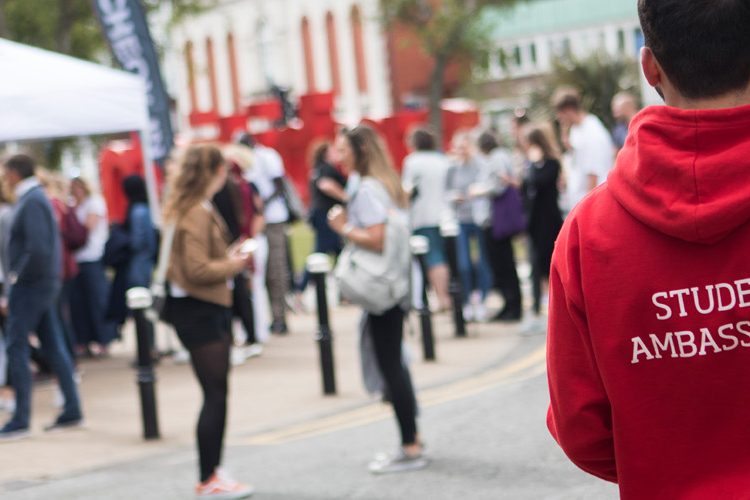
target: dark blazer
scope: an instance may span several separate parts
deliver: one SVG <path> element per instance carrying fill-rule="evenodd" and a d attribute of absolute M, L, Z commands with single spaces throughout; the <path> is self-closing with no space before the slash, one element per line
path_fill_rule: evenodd
<path fill-rule="evenodd" d="M 36 186 L 22 196 L 17 202 L 11 226 L 7 249 L 9 264 L 9 276 L 17 285 L 56 285 L 61 278 L 62 270 L 61 243 L 60 234 L 51 205 L 41 186 Z"/>

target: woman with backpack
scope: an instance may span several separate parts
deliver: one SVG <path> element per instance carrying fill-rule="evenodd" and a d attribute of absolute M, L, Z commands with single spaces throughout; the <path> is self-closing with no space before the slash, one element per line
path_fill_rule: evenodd
<path fill-rule="evenodd" d="M 341 142 L 341 162 L 347 173 L 357 172 L 362 178 L 355 194 L 351 197 L 345 210 L 338 206 L 331 209 L 328 217 L 331 228 L 347 240 L 349 244 L 372 253 L 381 254 L 394 242 L 386 242 L 387 226 L 391 212 L 404 212 L 408 205 L 408 199 L 381 139 L 370 127 L 359 126 L 345 133 L 345 140 Z M 408 369 L 404 362 L 402 350 L 404 319 L 409 297 L 407 284 L 404 297 L 383 313 L 365 312 L 365 319 L 374 349 L 378 367 L 385 383 L 385 390 L 394 408 L 401 434 L 401 445 L 395 454 L 377 456 L 369 465 L 369 470 L 376 474 L 414 470 L 424 468 L 427 464 L 417 430 L 417 404 Z M 408 225 L 406 225 L 406 238 L 408 241 Z"/>

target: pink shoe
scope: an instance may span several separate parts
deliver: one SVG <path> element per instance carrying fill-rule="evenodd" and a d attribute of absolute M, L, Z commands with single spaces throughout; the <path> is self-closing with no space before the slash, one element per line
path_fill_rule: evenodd
<path fill-rule="evenodd" d="M 240 483 L 232 479 L 225 473 L 218 469 L 207 481 L 196 486 L 196 496 L 199 498 L 204 498 L 228 500 L 241 499 L 250 497 L 254 492 L 254 487 Z"/>

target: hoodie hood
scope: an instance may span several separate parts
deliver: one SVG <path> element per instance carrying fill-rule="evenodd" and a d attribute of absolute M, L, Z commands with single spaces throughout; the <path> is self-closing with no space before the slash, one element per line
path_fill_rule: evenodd
<path fill-rule="evenodd" d="M 750 106 L 719 110 L 686 110 L 665 106 L 647 107 L 632 120 L 628 138 L 608 179 L 608 188 L 620 205 L 642 223 L 664 234 L 690 242 L 708 244 L 716 243 L 750 219 Z"/>

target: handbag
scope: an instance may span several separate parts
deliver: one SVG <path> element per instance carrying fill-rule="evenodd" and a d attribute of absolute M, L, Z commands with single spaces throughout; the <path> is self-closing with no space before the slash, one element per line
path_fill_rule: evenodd
<path fill-rule="evenodd" d="M 88 230 L 85 225 L 80 222 L 76 215 L 75 210 L 71 207 L 66 207 L 62 214 L 60 226 L 63 242 L 69 251 L 75 251 L 85 246 L 88 240 Z"/>
<path fill-rule="evenodd" d="M 338 259 L 334 273 L 341 296 L 360 306 L 369 313 L 382 314 L 395 306 L 408 300 L 410 292 L 410 269 L 411 259 L 409 245 L 410 228 L 406 216 L 395 209 L 390 209 L 386 223 L 383 253 L 374 252 L 348 242 Z M 391 205 L 388 195 L 379 184 L 376 190 L 387 206 Z M 362 182 L 378 182 L 368 180 Z"/>
<path fill-rule="evenodd" d="M 104 264 L 109 267 L 118 268 L 127 264 L 131 257 L 131 242 L 129 232 L 125 226 L 121 224 L 113 224 L 110 229 L 109 237 L 105 245 L 104 251 L 102 259 Z"/>
<path fill-rule="evenodd" d="M 523 209 L 523 202 L 519 190 L 512 186 L 508 186 L 503 193 L 493 199 L 492 208 L 492 234 L 494 238 L 499 240 L 509 238 L 518 234 L 524 231 L 526 227 L 526 221 Z"/>
<path fill-rule="evenodd" d="M 159 254 L 157 266 L 151 288 L 152 300 L 152 310 L 158 319 L 169 322 L 168 305 L 168 285 L 166 278 L 172 248 L 176 231 L 176 224 L 173 223 L 166 226 L 159 250 Z"/>

